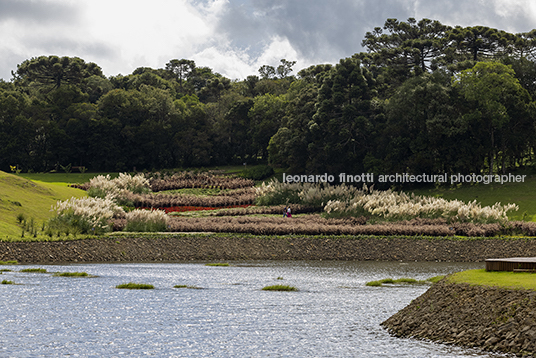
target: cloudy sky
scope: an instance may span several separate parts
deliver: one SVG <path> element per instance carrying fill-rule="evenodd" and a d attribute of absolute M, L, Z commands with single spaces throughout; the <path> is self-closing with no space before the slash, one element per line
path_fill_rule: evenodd
<path fill-rule="evenodd" d="M 163 68 L 170 59 L 193 59 L 197 66 L 206 66 L 231 79 L 242 79 L 251 74 L 258 74 L 259 67 L 265 64 L 277 66 L 282 58 L 296 61 L 295 72 L 313 64 L 332 63 L 363 50 L 361 43 L 366 32 L 383 25 L 387 17 L 405 20 L 410 17 L 435 19 L 445 24 L 466 26 L 483 25 L 516 33 L 529 31 L 536 27 L 536 0 L 257 0 L 0 0 L 0 79 L 10 80 L 12 71 L 24 60 L 42 55 L 76 56 L 99 65 L 107 76 L 130 73 L 138 67 Z"/>

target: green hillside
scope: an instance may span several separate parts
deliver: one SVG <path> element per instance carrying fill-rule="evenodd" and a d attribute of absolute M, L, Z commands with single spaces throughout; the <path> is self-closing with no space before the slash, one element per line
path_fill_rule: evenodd
<path fill-rule="evenodd" d="M 68 187 L 67 182 L 85 182 L 97 174 L 66 174 L 58 173 L 36 174 L 14 175 L 0 171 L 0 240 L 15 238 L 20 238 L 22 231 L 17 218 L 22 213 L 27 220 L 33 219 L 38 230 L 52 216 L 51 207 L 59 200 L 65 200 L 71 197 L 82 197 L 86 195 L 84 191 Z M 446 199 L 458 199 L 466 202 L 476 200 L 485 206 L 499 202 L 503 204 L 514 203 L 519 206 L 519 211 L 509 213 L 510 220 L 517 220 L 536 221 L 536 177 L 528 176 L 523 183 L 469 185 L 464 187 L 415 190 L 416 194 L 442 197 Z"/>
<path fill-rule="evenodd" d="M 20 236 L 22 231 L 20 228 L 17 218 L 22 213 L 27 220 L 33 218 L 36 226 L 40 228 L 44 222 L 48 220 L 52 215 L 51 208 L 58 200 L 65 200 L 71 197 L 82 197 L 86 195 L 85 191 L 68 187 L 66 183 L 48 183 L 36 181 L 32 181 L 10 174 L 0 171 L 0 238 L 4 239 L 8 236 Z"/>

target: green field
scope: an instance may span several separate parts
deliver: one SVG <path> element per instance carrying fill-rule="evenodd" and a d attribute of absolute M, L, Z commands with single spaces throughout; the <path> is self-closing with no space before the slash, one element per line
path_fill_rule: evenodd
<path fill-rule="evenodd" d="M 118 177 L 119 173 L 78 173 L 74 172 L 72 173 L 22 173 L 17 175 L 19 177 L 34 181 L 47 182 L 45 183 L 80 184 L 89 182 L 89 180 L 99 175 L 105 175 L 109 174 L 111 178 Z"/>
<path fill-rule="evenodd" d="M 513 272 L 491 271 L 489 272 L 483 269 L 477 270 L 469 270 L 456 273 L 448 276 L 447 281 L 454 283 L 467 283 L 473 285 L 520 289 L 525 289 L 536 290 L 536 274 L 524 272 Z"/>
<path fill-rule="evenodd" d="M 507 212 L 510 220 L 515 220 L 536 221 L 536 177 L 532 176 L 527 176 L 524 183 L 486 184 L 471 185 L 455 188 L 424 189 L 418 190 L 414 190 L 414 194 L 441 197 L 448 200 L 457 199 L 466 202 L 475 201 L 479 202 L 484 206 L 490 206 L 498 202 L 502 204 L 515 203 L 520 207 L 518 211 Z"/>
<path fill-rule="evenodd" d="M 65 182 L 61 182 L 60 178 L 54 178 L 54 182 L 50 182 L 34 181 L 23 178 L 17 175 L 10 174 L 0 171 L 0 239 L 4 239 L 7 237 L 20 237 L 22 232 L 17 218 L 21 213 L 28 220 L 34 219 L 35 225 L 40 228 L 45 221 L 52 217 L 51 207 L 61 200 L 66 200 L 72 197 L 82 197 L 86 195 L 85 191 L 68 187 Z"/>

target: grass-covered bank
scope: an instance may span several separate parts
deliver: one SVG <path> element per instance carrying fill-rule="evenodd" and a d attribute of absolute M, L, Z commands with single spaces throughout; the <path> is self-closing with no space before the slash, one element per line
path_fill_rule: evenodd
<path fill-rule="evenodd" d="M 203 261 L 256 260 L 341 260 L 364 261 L 370 260 L 389 261 L 424 261 L 483 262 L 487 257 L 536 256 L 536 240 L 520 238 L 497 239 L 493 238 L 444 238 L 349 236 L 261 236 L 242 234 L 163 234 L 130 235 L 124 233 L 117 235 L 66 241 L 8 242 L 0 242 L 0 261 L 15 260 L 22 264 L 86 262 L 149 262 L 198 260 Z"/>
<path fill-rule="evenodd" d="M 453 274 L 448 277 L 448 282 L 455 283 L 464 283 L 476 286 L 484 286 L 504 288 L 536 290 L 536 276 L 534 273 L 522 272 L 487 271 L 483 269 L 479 270 L 469 270 Z"/>
<path fill-rule="evenodd" d="M 0 240 L 4 240 L 6 237 L 13 238 L 22 236 L 22 221 L 26 221 L 28 226 L 32 223 L 35 230 L 40 231 L 44 223 L 54 215 L 50 210 L 53 205 L 59 200 L 66 200 L 72 197 L 82 197 L 87 195 L 85 191 L 69 187 L 66 183 L 30 181 L 19 176 L 10 174 L 0 171 Z M 30 230 L 26 230 L 26 237 L 33 236 L 28 234 Z"/>

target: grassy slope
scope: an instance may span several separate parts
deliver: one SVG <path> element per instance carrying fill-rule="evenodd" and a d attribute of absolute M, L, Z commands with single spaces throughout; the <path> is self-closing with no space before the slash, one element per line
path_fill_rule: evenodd
<path fill-rule="evenodd" d="M 478 285 L 498 287 L 511 288 L 519 289 L 520 288 L 536 290 L 536 274 L 524 272 L 515 273 L 511 272 L 497 272 L 493 271 L 489 272 L 483 269 L 478 270 L 471 270 L 459 272 L 451 275 L 447 278 L 450 282 L 459 283 L 468 283 L 472 285 Z"/>
<path fill-rule="evenodd" d="M 491 184 L 485 185 L 483 184 L 450 189 L 448 188 L 419 190 L 415 190 L 414 193 L 419 195 L 438 196 L 449 200 L 456 199 L 466 202 L 476 200 L 484 206 L 490 206 L 498 202 L 503 204 L 514 203 L 519 206 L 519 210 L 508 213 L 510 220 L 519 220 L 536 221 L 536 177 L 531 178 L 527 176 L 524 183 Z"/>
<path fill-rule="evenodd" d="M 73 197 L 82 197 L 86 195 L 84 191 L 68 187 L 66 183 L 54 183 L 36 182 L 25 179 L 19 176 L 10 174 L 0 171 L 0 235 L 3 239 L 7 236 L 21 236 L 21 231 L 16 216 L 22 213 L 28 220 L 33 217 L 36 227 L 41 228 L 43 222 L 47 221 L 52 216 L 51 207 L 59 200 L 65 200 Z"/>
<path fill-rule="evenodd" d="M 34 181 L 37 181 L 51 183 L 59 183 L 80 184 L 84 183 L 89 182 L 89 180 L 99 175 L 105 175 L 110 174 L 110 177 L 113 178 L 118 177 L 119 173 L 115 172 L 116 173 L 78 173 L 75 172 L 71 173 L 22 173 L 17 176 Z"/>

